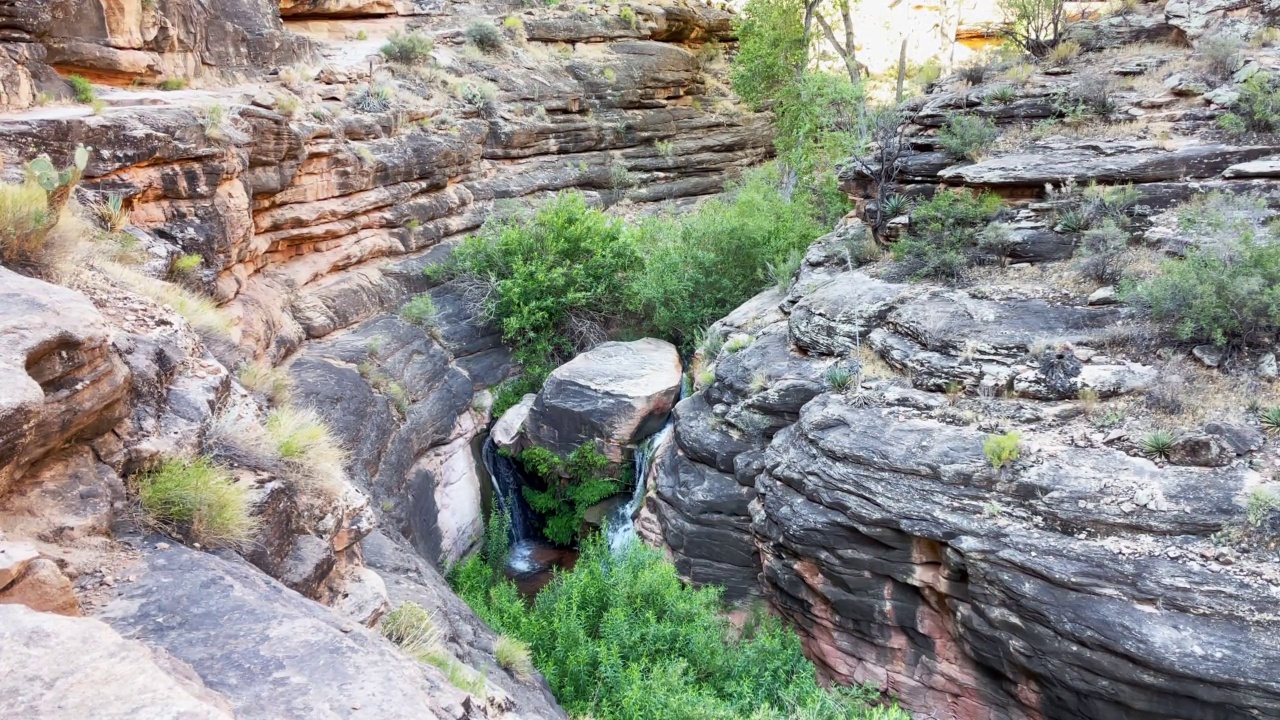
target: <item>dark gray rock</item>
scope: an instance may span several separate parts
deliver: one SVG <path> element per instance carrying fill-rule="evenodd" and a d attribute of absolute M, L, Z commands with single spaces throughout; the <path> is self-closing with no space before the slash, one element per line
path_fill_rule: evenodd
<path fill-rule="evenodd" d="M 481 717 L 475 699 L 451 687 L 441 672 L 411 659 L 373 631 L 358 626 L 277 583 L 231 555 L 225 558 L 195 551 L 176 544 L 163 549 L 146 549 L 136 582 L 120 585 L 118 594 L 100 616 L 123 635 L 166 652 L 190 665 L 210 689 L 220 693 L 229 701 L 237 717 L 434 718 Z"/>
<path fill-rule="evenodd" d="M 528 416 L 526 431 L 533 444 L 565 456 L 584 443 L 598 442 L 601 451 L 615 462 L 622 461 L 623 448 L 657 431 L 665 421 L 679 394 L 683 370 L 676 348 L 663 340 L 646 339 L 637 341 L 604 343 L 560 366 L 549 375 Z"/>

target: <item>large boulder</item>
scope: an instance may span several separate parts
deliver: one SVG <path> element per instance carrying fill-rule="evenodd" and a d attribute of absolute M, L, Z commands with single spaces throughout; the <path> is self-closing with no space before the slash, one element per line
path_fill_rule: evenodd
<path fill-rule="evenodd" d="M 204 686 L 184 664 L 164 654 L 151 652 L 143 643 L 122 638 L 114 629 L 99 620 L 67 617 L 35 611 L 21 605 L 0 605 L 0 692 L 0 714 L 9 718 L 42 718 L 53 720 L 93 717 L 102 720 L 149 718 L 157 720 L 228 720 L 233 717 L 226 700 Z"/>
<path fill-rule="evenodd" d="M 97 309 L 80 293 L 0 269 L 0 494 L 35 463 L 71 441 L 94 438 L 113 428 L 125 415 L 130 373 L 111 345 L 111 333 Z"/>
<path fill-rule="evenodd" d="M 551 373 L 534 403 L 527 420 L 527 430 L 531 443 L 565 456 L 585 442 L 601 441 L 601 450 L 614 462 L 622 461 L 623 449 L 659 429 L 678 398 L 682 379 L 682 366 L 675 346 L 662 340 L 644 339 L 638 341 L 605 343 L 561 366 Z"/>

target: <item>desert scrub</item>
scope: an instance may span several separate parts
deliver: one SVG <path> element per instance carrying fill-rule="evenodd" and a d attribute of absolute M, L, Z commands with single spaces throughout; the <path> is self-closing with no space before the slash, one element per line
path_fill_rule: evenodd
<path fill-rule="evenodd" d="M 407 66 L 420 66 L 430 64 L 432 60 L 432 53 L 434 49 L 434 41 L 419 32 L 411 32 L 405 33 L 393 32 L 380 50 L 381 54 L 390 62 Z"/>
<path fill-rule="evenodd" d="M 282 406 L 272 410 L 267 419 L 266 432 L 273 448 L 289 470 L 290 477 L 301 486 L 334 494 L 340 491 L 346 477 L 344 468 L 348 454 L 320 416 L 313 409 Z"/>
<path fill-rule="evenodd" d="M 893 255 L 915 279 L 955 279 L 976 260 L 974 242 L 980 236 L 979 229 L 985 227 L 999 212 L 1002 206 L 998 196 L 988 193 L 976 195 L 965 191 L 941 191 L 928 201 L 914 206 L 908 231 L 892 248 Z"/>
<path fill-rule="evenodd" d="M 408 655 L 419 662 L 433 666 L 443 671 L 451 684 L 460 689 L 482 698 L 485 697 L 485 678 L 451 656 L 442 643 L 442 636 L 434 618 L 429 611 L 410 601 L 404 601 L 384 617 L 380 627 L 382 634 L 398 646 Z"/>
<path fill-rule="evenodd" d="M 232 320 L 209 298 L 176 284 L 150 277 L 128 267 L 114 263 L 103 263 L 100 267 L 109 276 L 121 284 L 161 304 L 166 305 L 185 319 L 200 334 L 212 337 L 229 337 L 234 327 Z"/>
<path fill-rule="evenodd" d="M 501 51 L 504 45 L 504 41 L 501 31 L 490 22 L 483 20 L 477 20 L 469 25 L 464 32 L 465 39 L 470 44 L 485 53 L 495 53 Z"/>
<path fill-rule="evenodd" d="M 769 278 L 779 292 L 786 293 L 797 275 L 803 262 L 805 254 L 801 249 L 794 249 L 784 259 L 776 263 L 767 261 L 766 268 Z"/>
<path fill-rule="evenodd" d="M 1058 43 L 1049 53 L 1046 58 L 1047 62 L 1053 66 L 1060 67 L 1068 64 L 1079 56 L 1082 50 L 1080 44 L 1074 41 L 1069 40 Z"/>
<path fill-rule="evenodd" d="M 1227 131 L 1240 132 L 1247 130 L 1263 133 L 1268 133 L 1280 130 L 1280 78 L 1265 72 L 1258 72 L 1241 85 L 1239 98 L 1233 106 L 1233 112 L 1220 118 L 1235 117 L 1239 125 L 1226 124 L 1233 126 Z"/>
<path fill-rule="evenodd" d="M 1245 44 L 1240 38 L 1229 34 L 1217 34 L 1203 39 L 1196 44 L 1202 67 L 1206 73 L 1218 80 L 1224 80 L 1230 77 L 1239 67 L 1242 61 L 1242 50 Z"/>
<path fill-rule="evenodd" d="M 265 361 L 256 361 L 243 364 L 237 373 L 237 379 L 247 390 L 261 397 L 273 406 L 283 405 L 289 401 L 292 393 L 292 381 L 286 369 L 282 367 L 276 367 Z"/>
<path fill-rule="evenodd" d="M 436 327 L 438 320 L 438 313 L 432 297 L 428 294 L 424 293 L 413 298 L 400 309 L 400 317 L 406 321 L 427 329 Z"/>
<path fill-rule="evenodd" d="M 1273 492 L 1264 488 L 1256 488 L 1249 495 L 1246 507 L 1246 518 L 1250 525 L 1258 528 L 1273 511 L 1280 507 L 1280 498 Z"/>
<path fill-rule="evenodd" d="M 743 628 L 735 629 L 724 615 L 720 592 L 712 587 L 694 589 L 680 582 L 673 565 L 657 551 L 637 542 L 615 555 L 599 535 L 586 541 L 573 570 L 561 573 L 529 604 L 502 574 L 476 555 L 452 569 L 449 580 L 459 595 L 496 631 L 529 644 L 533 663 L 547 680 L 557 700 L 574 717 L 593 717 L 599 720 L 651 720 L 658 718 L 737 720 L 906 720 L 907 715 L 894 706 L 874 707 L 879 694 L 871 688 L 821 688 L 812 664 L 804 657 L 797 634 L 776 617 L 764 611 L 751 613 Z"/>
<path fill-rule="evenodd" d="M 159 89 L 163 91 L 177 91 L 185 89 L 188 84 L 187 80 L 184 78 L 167 78 L 158 85 Z"/>
<path fill-rule="evenodd" d="M 498 418 L 509 409 L 520 402 L 526 394 L 537 393 L 541 388 L 550 370 L 549 368 L 532 368 L 526 367 L 525 371 L 519 376 L 504 381 L 491 389 L 494 398 L 490 413 L 493 418 Z"/>
<path fill-rule="evenodd" d="M 234 481 L 230 473 L 202 456 L 194 461 L 174 458 L 166 460 L 154 469 L 141 475 L 137 482 L 138 498 L 147 516 L 169 532 L 206 547 L 237 547 L 249 542 L 256 529 L 247 487 Z"/>
<path fill-rule="evenodd" d="M 1020 446 L 1021 438 L 1018 432 L 1010 432 L 1002 435 L 989 435 L 983 443 L 983 451 L 989 463 L 995 470 L 1000 470 L 1020 457 Z"/>
<path fill-rule="evenodd" d="M 71 197 L 89 160 L 89 149 L 77 144 L 72 164 L 60 171 L 45 154 L 26 164 L 24 180 L 20 183 L 0 183 L 0 263 L 33 274 L 42 274 L 51 270 L 61 247 L 74 240 L 54 233 L 69 211 Z"/>
<path fill-rule="evenodd" d="M 1188 245 L 1183 258 L 1166 260 L 1146 277 L 1134 279 L 1122 286 L 1121 296 L 1128 302 L 1147 307 L 1156 321 L 1168 323 L 1178 339 L 1226 346 L 1273 339 L 1280 326 L 1280 247 L 1276 230 L 1264 227 L 1269 215 L 1256 197 L 1210 195 L 1192 205 L 1196 212 L 1178 212 L 1179 228 Z"/>

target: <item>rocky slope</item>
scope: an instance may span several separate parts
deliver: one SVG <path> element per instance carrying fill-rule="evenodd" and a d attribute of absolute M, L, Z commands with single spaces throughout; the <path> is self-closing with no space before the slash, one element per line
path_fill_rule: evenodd
<path fill-rule="evenodd" d="M 1203 39 L 1228 31 L 1256 32 L 1275 9 L 1263 3 L 1172 3 L 1071 28 L 1087 50 L 1064 66 L 1008 71 L 993 67 L 979 85 L 947 80 L 912 105 L 900 170 L 885 194 L 926 198 L 943 186 L 1000 193 L 1012 240 L 991 266 L 970 270 L 958 287 L 910 281 L 890 259 L 856 267 L 869 233 L 862 219 L 853 219 L 812 247 L 787 292 L 766 291 L 718 323 L 726 348 L 698 357 L 705 386 L 675 408 L 675 433 L 661 453 L 639 525 L 649 539 L 665 544 L 682 574 L 696 582 L 724 584 L 731 597 L 761 596 L 799 628 L 810 656 L 834 679 L 878 684 L 927 718 L 1246 718 L 1280 716 L 1280 692 L 1269 669 L 1277 662 L 1275 515 L 1247 508 L 1274 487 L 1275 451 L 1247 406 L 1275 403 L 1273 348 L 1256 347 L 1225 362 L 1209 348 L 1177 345 L 1105 289 L 1081 280 L 1070 259 L 1080 235 L 1061 225 L 1064 183 L 1134 184 L 1134 224 L 1143 253 L 1177 252 L 1181 235 L 1166 208 L 1206 191 L 1252 192 L 1278 206 L 1275 135 L 1231 136 L 1215 124 L 1250 73 L 1280 66 L 1274 48 L 1247 47 L 1235 76 L 1213 81 L 1202 72 Z M 959 160 L 937 144 L 936 131 L 956 112 L 993 118 L 1002 135 L 977 161 Z M 881 176 L 870 156 L 849 165 L 843 179 L 866 221 L 875 223 Z M 1113 106 L 1076 126 L 1062 100 L 1101 77 Z M 1023 450 L 1017 461 L 996 470 L 983 451 L 988 437 L 1019 431 Z M 1167 461 L 1145 458 L 1140 441 L 1157 426 L 1177 431 Z M 912 227 L 908 214 L 886 220 L 880 241 L 891 241 Z M 1159 39 L 1196 42 L 1194 51 Z"/>
<path fill-rule="evenodd" d="M 472 443 L 488 422 L 488 389 L 515 371 L 494 330 L 476 323 L 466 298 L 432 284 L 423 271 L 490 214 L 571 187 L 598 204 L 676 202 L 718 192 L 728 177 L 772 154 L 768 117 L 737 110 L 718 79 L 732 35 L 729 14 L 700 5 L 605 7 L 526 9 L 507 3 L 184 1 L 11 3 L 0 9 L 1 154 L 8 181 L 41 153 L 63 168 L 81 145 L 93 149 L 76 197 L 86 206 L 116 196 L 123 207 L 125 241 L 84 224 L 81 239 L 44 282 L 0 268 L 0 605 L 98 617 L 66 622 L 14 615 L 12 643 L 33 633 L 75 639 L 31 645 L 28 655 L 4 654 L 2 673 L 37 686 L 68 682 L 67 709 L 119 674 L 97 654 L 63 664 L 66 648 L 98 638 L 165 679 L 118 707 L 122 717 L 187 706 L 192 717 L 304 717 L 564 717 L 540 679 L 522 684 L 494 661 L 494 635 L 451 593 L 439 573 L 479 541 L 483 482 Z M 203 553 L 148 533 L 125 486 L 137 472 L 161 459 L 209 454 L 252 489 L 260 530 L 241 552 Z M 239 382 L 247 368 L 287 364 L 295 406 L 316 408 L 351 453 L 343 480 L 320 493 L 253 447 L 271 404 Z M 446 652 L 482 689 L 408 657 L 368 627 L 403 600 L 432 612 Z M 434 41 L 433 61 L 417 67 L 389 66 L 377 52 L 388 36 L 412 30 Z M 485 55 L 463 40 L 463 29 L 475 21 L 492 23 L 505 38 L 502 50 Z M 48 716 L 39 695 L 5 693 L 0 705 L 13 717 Z M 436 312 L 426 328 L 396 315 L 405 300 L 429 292 Z M 60 74 L 77 73 L 96 83 L 97 105 L 74 105 Z M 214 299 L 212 316 L 150 278 L 174 280 Z"/>

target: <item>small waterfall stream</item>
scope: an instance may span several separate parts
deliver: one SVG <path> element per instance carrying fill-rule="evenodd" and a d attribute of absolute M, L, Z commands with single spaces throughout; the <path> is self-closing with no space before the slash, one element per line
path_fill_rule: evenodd
<path fill-rule="evenodd" d="M 500 508 L 509 518 L 513 544 L 534 539 L 538 536 L 534 514 L 520 491 L 522 480 L 521 472 L 514 460 L 499 453 L 492 438 L 486 438 L 482 452 L 483 462 L 493 484 L 494 498 Z"/>
<path fill-rule="evenodd" d="M 659 430 L 642 441 L 636 446 L 633 457 L 635 482 L 630 499 L 615 510 L 608 519 L 607 528 L 609 546 L 615 554 L 623 550 L 637 538 L 632 519 L 643 501 L 646 490 L 646 478 L 655 453 L 667 436 L 672 432 L 673 420 L 668 418 L 667 423 Z"/>

